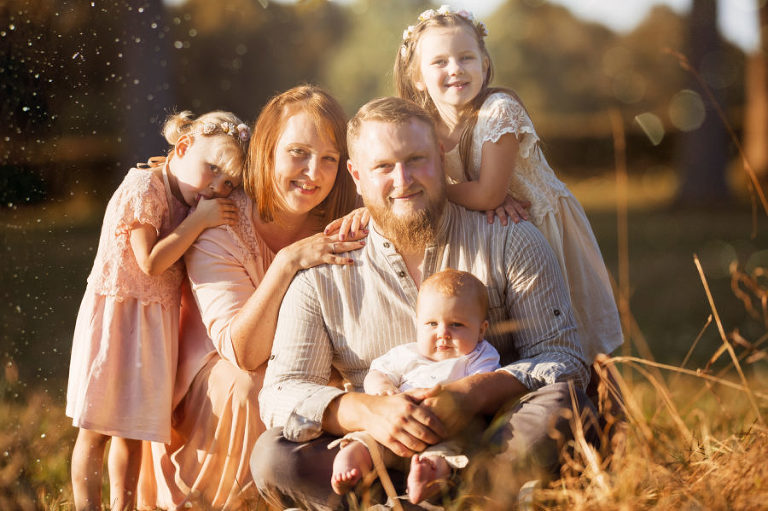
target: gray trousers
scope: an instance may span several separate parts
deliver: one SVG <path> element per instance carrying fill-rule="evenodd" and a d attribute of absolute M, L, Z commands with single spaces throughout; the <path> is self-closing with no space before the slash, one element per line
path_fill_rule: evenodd
<path fill-rule="evenodd" d="M 590 417 L 584 424 L 587 440 L 597 446 L 599 438 L 594 427 L 596 412 L 591 400 L 581 391 L 575 390 L 577 410 L 573 410 L 571 392 L 567 383 L 554 383 L 527 394 L 497 414 L 481 438 L 477 439 L 469 470 L 473 473 L 476 485 L 482 486 L 484 479 L 491 483 L 493 469 L 473 470 L 473 465 L 484 467 L 503 465 L 520 476 L 516 478 L 521 484 L 530 479 L 538 479 L 557 476 L 560 465 L 560 452 L 566 442 L 573 438 L 570 417 L 582 415 Z M 339 448 L 327 449 L 327 445 L 337 438 L 326 434 L 306 443 L 296 443 L 284 439 L 280 428 L 273 428 L 262 434 L 254 447 L 250 462 L 252 476 L 259 491 L 269 503 L 279 508 L 297 507 L 322 510 L 346 508 L 347 499 L 333 493 L 330 483 L 333 461 Z M 400 494 L 404 493 L 405 474 L 390 470 L 393 483 Z M 373 487 L 372 498 L 385 502 L 386 496 L 381 488 Z M 412 506 L 401 498 L 400 502 L 406 510 Z"/>

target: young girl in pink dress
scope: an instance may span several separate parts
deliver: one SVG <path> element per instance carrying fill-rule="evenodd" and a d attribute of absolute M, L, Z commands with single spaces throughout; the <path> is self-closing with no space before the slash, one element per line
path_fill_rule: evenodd
<path fill-rule="evenodd" d="M 166 122 L 162 132 L 173 148 L 167 157 L 153 158 L 149 164 L 130 169 L 107 205 L 98 250 L 76 321 L 69 377 L 66 412 L 79 430 L 72 457 L 72 481 L 76 509 L 101 509 L 101 487 L 103 459 L 107 441 L 112 439 L 109 451 L 110 509 L 134 509 L 142 440 L 171 442 L 171 406 L 177 359 L 181 283 L 185 272 L 180 258 L 205 228 L 236 222 L 236 205 L 225 198 L 240 184 L 250 129 L 231 113 L 216 111 L 195 118 L 188 111 L 171 116 Z"/>

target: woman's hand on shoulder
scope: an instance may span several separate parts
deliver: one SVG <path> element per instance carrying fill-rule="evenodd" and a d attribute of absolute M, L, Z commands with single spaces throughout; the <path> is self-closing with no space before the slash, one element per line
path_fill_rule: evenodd
<path fill-rule="evenodd" d="M 331 235 L 337 232 L 339 241 L 343 241 L 351 237 L 353 239 L 359 235 L 362 230 L 362 235 L 367 234 L 367 226 L 370 220 L 370 215 L 366 207 L 362 207 L 354 210 L 344 216 L 329 223 L 324 230 L 324 235 Z"/>
<path fill-rule="evenodd" d="M 491 224 L 498 218 L 502 224 L 506 226 L 509 218 L 515 223 L 529 219 L 528 211 L 531 206 L 530 201 L 516 199 L 510 195 L 507 195 L 502 203 L 494 209 L 485 211 L 488 223 Z"/>
<path fill-rule="evenodd" d="M 359 232 L 352 240 L 341 241 L 337 234 L 329 235 L 318 233 L 293 243 L 280 251 L 296 271 L 313 267 L 322 264 L 350 265 L 354 261 L 350 258 L 339 254 L 362 248 L 366 244 L 362 238 L 366 235 Z"/>

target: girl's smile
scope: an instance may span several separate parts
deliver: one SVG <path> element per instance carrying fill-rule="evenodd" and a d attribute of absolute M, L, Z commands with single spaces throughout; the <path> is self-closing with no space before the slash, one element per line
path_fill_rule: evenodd
<path fill-rule="evenodd" d="M 424 32 L 418 43 L 418 58 L 420 78 L 415 82 L 416 88 L 428 93 L 440 113 L 455 114 L 477 95 L 482 89 L 486 71 L 489 63 L 482 53 L 475 37 L 466 26 L 454 26 L 452 27 L 431 27 Z"/>

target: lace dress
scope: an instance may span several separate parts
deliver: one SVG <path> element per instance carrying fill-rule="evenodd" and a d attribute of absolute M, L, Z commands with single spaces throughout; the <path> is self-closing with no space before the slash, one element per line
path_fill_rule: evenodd
<path fill-rule="evenodd" d="M 598 353 L 610 353 L 623 343 L 623 339 L 620 322 L 607 271 L 598 245 L 583 208 L 562 182 L 557 178 L 545 158 L 538 144 L 539 138 L 523 106 L 507 94 L 495 93 L 488 97 L 481 108 L 473 135 L 469 174 L 472 180 L 478 179 L 483 145 L 486 141 L 496 143 L 503 134 L 512 133 L 518 138 L 519 148 L 508 190 L 511 196 L 531 201 L 530 219 L 545 236 L 557 257 L 570 291 L 573 308 L 586 358 L 590 363 Z M 446 154 L 446 171 L 450 182 L 464 182 L 466 178 L 457 146 Z"/>
<path fill-rule="evenodd" d="M 258 497 L 250 473 L 249 462 L 254 443 L 265 429 L 259 417 L 258 396 L 263 381 L 264 366 L 254 371 L 243 370 L 238 365 L 229 334 L 231 322 L 260 283 L 275 256 L 255 231 L 254 220 L 257 214 L 253 202 L 238 188 L 229 197 L 238 207 L 238 222 L 233 226 L 222 226 L 204 231 L 184 256 L 191 286 L 183 286 L 182 311 L 178 370 L 174 395 L 173 438 L 170 444 L 154 443 L 145 445 L 138 494 L 139 507 L 155 509 L 218 508 L 236 509 L 253 504 Z M 253 342 L 272 342 L 253 338 Z"/>
<path fill-rule="evenodd" d="M 77 318 L 74 334 L 68 385 L 66 413 L 73 421 L 74 426 L 117 437 L 168 442 L 171 436 L 172 395 L 177 363 L 180 287 L 184 274 L 183 262 L 178 261 L 159 276 L 148 276 L 138 266 L 129 240 L 131 228 L 139 224 L 151 225 L 162 238 L 175 229 L 187 214 L 188 208 L 170 195 L 162 172 L 157 169 L 131 169 L 109 202 L 106 210 L 95 260 Z"/>

